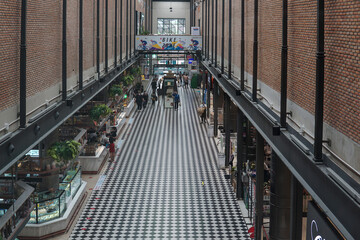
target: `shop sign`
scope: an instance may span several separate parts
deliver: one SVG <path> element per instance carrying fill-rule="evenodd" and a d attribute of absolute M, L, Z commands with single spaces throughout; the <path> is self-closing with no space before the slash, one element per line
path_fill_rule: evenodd
<path fill-rule="evenodd" d="M 188 61 L 189 64 L 192 64 L 194 60 L 193 58 L 189 58 Z"/>
<path fill-rule="evenodd" d="M 313 240 L 324 240 L 339 239 L 343 239 L 330 222 L 324 213 L 318 208 L 314 202 L 310 201 L 308 206 L 307 221 L 307 226 L 306 239 Z"/>
<path fill-rule="evenodd" d="M 39 150 L 33 149 L 34 150 L 30 150 L 26 155 L 27 155 L 31 157 L 39 157 Z"/>
<path fill-rule="evenodd" d="M 191 51 L 202 50 L 202 37 L 200 36 L 176 35 L 177 36 L 157 35 L 136 35 L 136 50 L 155 51 L 182 51 L 186 50 Z"/>

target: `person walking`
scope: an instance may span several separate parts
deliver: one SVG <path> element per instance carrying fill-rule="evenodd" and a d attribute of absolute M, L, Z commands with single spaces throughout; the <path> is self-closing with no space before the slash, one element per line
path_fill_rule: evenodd
<path fill-rule="evenodd" d="M 180 100 L 180 96 L 179 95 L 176 90 L 173 94 L 174 102 L 174 110 L 177 111 Z"/>
<path fill-rule="evenodd" d="M 205 123 L 206 121 L 206 107 L 204 103 L 202 104 L 201 104 L 197 111 L 198 111 L 198 113 L 201 119 L 201 122 L 199 123 Z"/>
<path fill-rule="evenodd" d="M 142 98 L 141 94 L 136 94 L 135 100 L 137 104 L 138 108 L 137 109 L 139 112 L 142 108 L 143 100 L 143 96 Z"/>
<path fill-rule="evenodd" d="M 115 146 L 114 139 L 112 138 L 109 139 L 110 143 L 109 147 L 110 157 L 110 162 L 113 162 L 115 158 Z"/>
<path fill-rule="evenodd" d="M 148 94 L 145 92 L 144 91 L 142 97 L 143 95 L 143 109 L 145 109 L 147 105 L 148 101 Z"/>
<path fill-rule="evenodd" d="M 186 74 L 183 76 L 184 84 L 185 84 L 184 88 L 188 88 L 188 77 Z"/>
<path fill-rule="evenodd" d="M 154 78 L 151 84 L 151 85 L 153 92 L 156 91 L 157 87 L 157 81 L 154 79 L 156 78 Z"/>
<path fill-rule="evenodd" d="M 154 106 L 156 101 L 157 101 L 157 97 L 155 92 L 154 90 L 151 96 L 152 102 L 152 106 Z"/>

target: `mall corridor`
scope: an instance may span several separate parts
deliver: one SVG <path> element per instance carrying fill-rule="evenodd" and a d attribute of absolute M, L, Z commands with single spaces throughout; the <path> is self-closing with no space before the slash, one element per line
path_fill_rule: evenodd
<path fill-rule="evenodd" d="M 149 239 L 170 238 L 191 239 L 195 238 L 208 239 L 249 239 L 247 227 L 241 213 L 235 196 L 216 164 L 217 151 L 213 138 L 208 138 L 206 125 L 200 123 L 196 110 L 198 103 L 194 89 L 179 89 L 181 105 L 178 111 L 171 109 L 164 109 L 161 96 L 155 108 L 149 104 L 145 110 L 135 113 L 128 126 L 119 138 L 118 143 L 119 148 L 115 162 L 110 164 L 99 180 L 71 235 L 70 239 Z"/>

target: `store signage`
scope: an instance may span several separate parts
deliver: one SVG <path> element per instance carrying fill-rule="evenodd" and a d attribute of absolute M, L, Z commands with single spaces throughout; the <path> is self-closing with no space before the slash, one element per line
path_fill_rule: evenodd
<path fill-rule="evenodd" d="M 154 66 L 153 64 L 154 68 L 162 67 L 175 68 L 186 68 L 189 66 L 186 64 L 154 64 Z"/>
<path fill-rule="evenodd" d="M 307 228 L 306 239 L 313 240 L 324 240 L 339 239 L 343 239 L 340 235 L 332 225 L 324 213 L 318 208 L 314 202 L 310 201 L 308 206 L 307 221 Z"/>
<path fill-rule="evenodd" d="M 191 63 L 195 60 L 193 58 L 189 58 L 191 59 L 188 59 L 188 63 L 191 64 L 193 64 Z"/>
<path fill-rule="evenodd" d="M 35 149 L 31 150 L 25 155 L 27 155 L 31 157 L 39 157 L 39 150 L 33 150 Z"/>
<path fill-rule="evenodd" d="M 191 35 L 195 35 L 199 36 L 200 34 L 200 27 L 191 27 Z"/>
<path fill-rule="evenodd" d="M 155 51 L 185 51 L 183 50 L 191 51 L 202 50 L 202 37 L 200 36 L 176 35 L 177 36 L 155 35 L 136 35 L 136 49 L 142 51 L 140 50 Z"/>

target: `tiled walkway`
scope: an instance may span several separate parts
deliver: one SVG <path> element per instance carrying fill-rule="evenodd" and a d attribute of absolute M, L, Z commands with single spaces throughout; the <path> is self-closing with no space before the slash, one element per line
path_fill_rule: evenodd
<path fill-rule="evenodd" d="M 196 112 L 197 103 L 194 91 L 190 89 L 179 89 L 181 101 L 181 106 L 178 111 L 163 108 L 162 101 L 155 108 L 150 105 L 143 111 L 135 113 L 134 120 L 125 131 L 115 163 L 110 164 L 104 173 L 104 181 L 99 190 L 94 190 L 71 235 L 70 239 L 159 239 L 163 238 L 172 239 L 249 239 L 245 222 L 230 186 L 216 166 L 216 148 L 213 139 L 207 137 L 205 125 L 199 123 L 199 118 Z"/>

